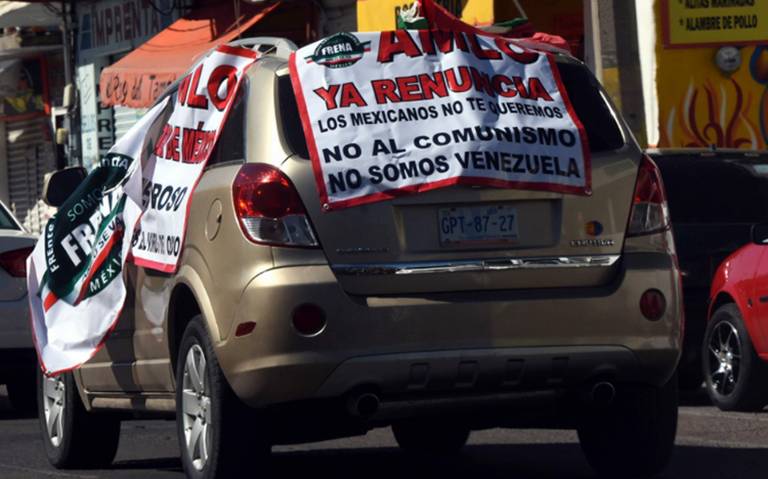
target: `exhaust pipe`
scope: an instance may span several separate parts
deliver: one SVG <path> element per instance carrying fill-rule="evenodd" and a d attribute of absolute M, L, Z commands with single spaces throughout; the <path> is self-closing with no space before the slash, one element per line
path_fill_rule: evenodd
<path fill-rule="evenodd" d="M 616 391 L 614 386 L 612 383 L 605 381 L 601 381 L 594 384 L 591 390 L 590 399 L 592 403 L 598 406 L 609 406 L 614 400 Z"/>
<path fill-rule="evenodd" d="M 353 416 L 367 419 L 375 415 L 379 408 L 380 404 L 380 399 L 375 393 L 366 392 L 350 396 L 347 402 L 347 407 L 349 414 Z"/>

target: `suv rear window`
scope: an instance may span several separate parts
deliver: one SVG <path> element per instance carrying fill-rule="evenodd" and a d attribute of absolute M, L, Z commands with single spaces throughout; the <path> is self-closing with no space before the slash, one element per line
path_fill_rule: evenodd
<path fill-rule="evenodd" d="M 712 157 L 704 157 L 697 155 L 667 155 L 651 155 L 661 171 L 667 195 L 672 222 L 677 223 L 723 224 L 734 223 L 758 223 L 768 221 L 768 158 L 762 158 L 763 162 L 758 162 L 730 159 L 726 156 Z"/>
<path fill-rule="evenodd" d="M 623 135 L 609 106 L 603 98 L 599 84 L 592 74 L 582 64 L 558 62 L 559 71 L 569 97 L 577 115 L 585 127 L 591 152 L 611 151 L 622 147 L 624 143 Z M 289 75 L 285 75 L 278 78 L 278 91 L 279 113 L 282 126 L 283 135 L 291 151 L 304 158 L 308 158 L 308 154 L 298 110 Z"/>

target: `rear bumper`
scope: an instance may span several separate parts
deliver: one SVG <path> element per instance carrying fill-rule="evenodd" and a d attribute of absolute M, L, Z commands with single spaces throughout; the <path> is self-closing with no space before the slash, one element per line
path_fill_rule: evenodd
<path fill-rule="evenodd" d="M 388 396 L 419 391 L 435 395 L 577 388 L 600 377 L 615 381 L 660 385 L 672 375 L 681 352 L 681 307 L 678 274 L 671 257 L 660 253 L 625 254 L 620 273 L 611 284 L 602 287 L 543 290 L 513 290 L 375 297 L 351 296 L 344 292 L 327 265 L 277 268 L 257 276 L 243 293 L 234 327 L 246 319 L 258 323 L 254 333 L 238 338 L 230 333 L 227 341 L 217 345 L 217 355 L 228 380 L 239 397 L 254 407 L 300 400 L 340 396 L 356 388 L 371 387 Z M 325 311 L 328 323 L 324 331 L 315 337 L 300 337 L 291 326 L 291 312 L 302 303 L 315 303 Z M 641 294 L 651 287 L 659 290 L 667 297 L 667 311 L 660 321 L 650 322 L 641 316 L 638 305 Z"/>

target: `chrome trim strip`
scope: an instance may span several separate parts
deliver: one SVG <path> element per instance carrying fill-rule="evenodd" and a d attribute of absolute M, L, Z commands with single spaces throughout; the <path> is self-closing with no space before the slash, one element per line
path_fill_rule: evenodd
<path fill-rule="evenodd" d="M 526 258 L 504 258 L 480 260 L 447 261 L 439 262 L 347 264 L 340 264 L 332 265 L 333 271 L 340 275 L 409 275 L 468 272 L 497 271 L 532 269 L 567 268 L 609 267 L 615 264 L 619 259 L 621 255 L 590 255 L 588 256 L 569 256 Z"/>

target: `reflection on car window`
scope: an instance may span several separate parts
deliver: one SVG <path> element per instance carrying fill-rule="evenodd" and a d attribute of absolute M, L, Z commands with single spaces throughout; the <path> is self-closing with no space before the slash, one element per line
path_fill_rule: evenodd
<path fill-rule="evenodd" d="M 17 224 L 12 218 L 9 212 L 5 208 L 4 206 L 0 205 L 0 230 L 18 230 L 20 229 Z"/>

